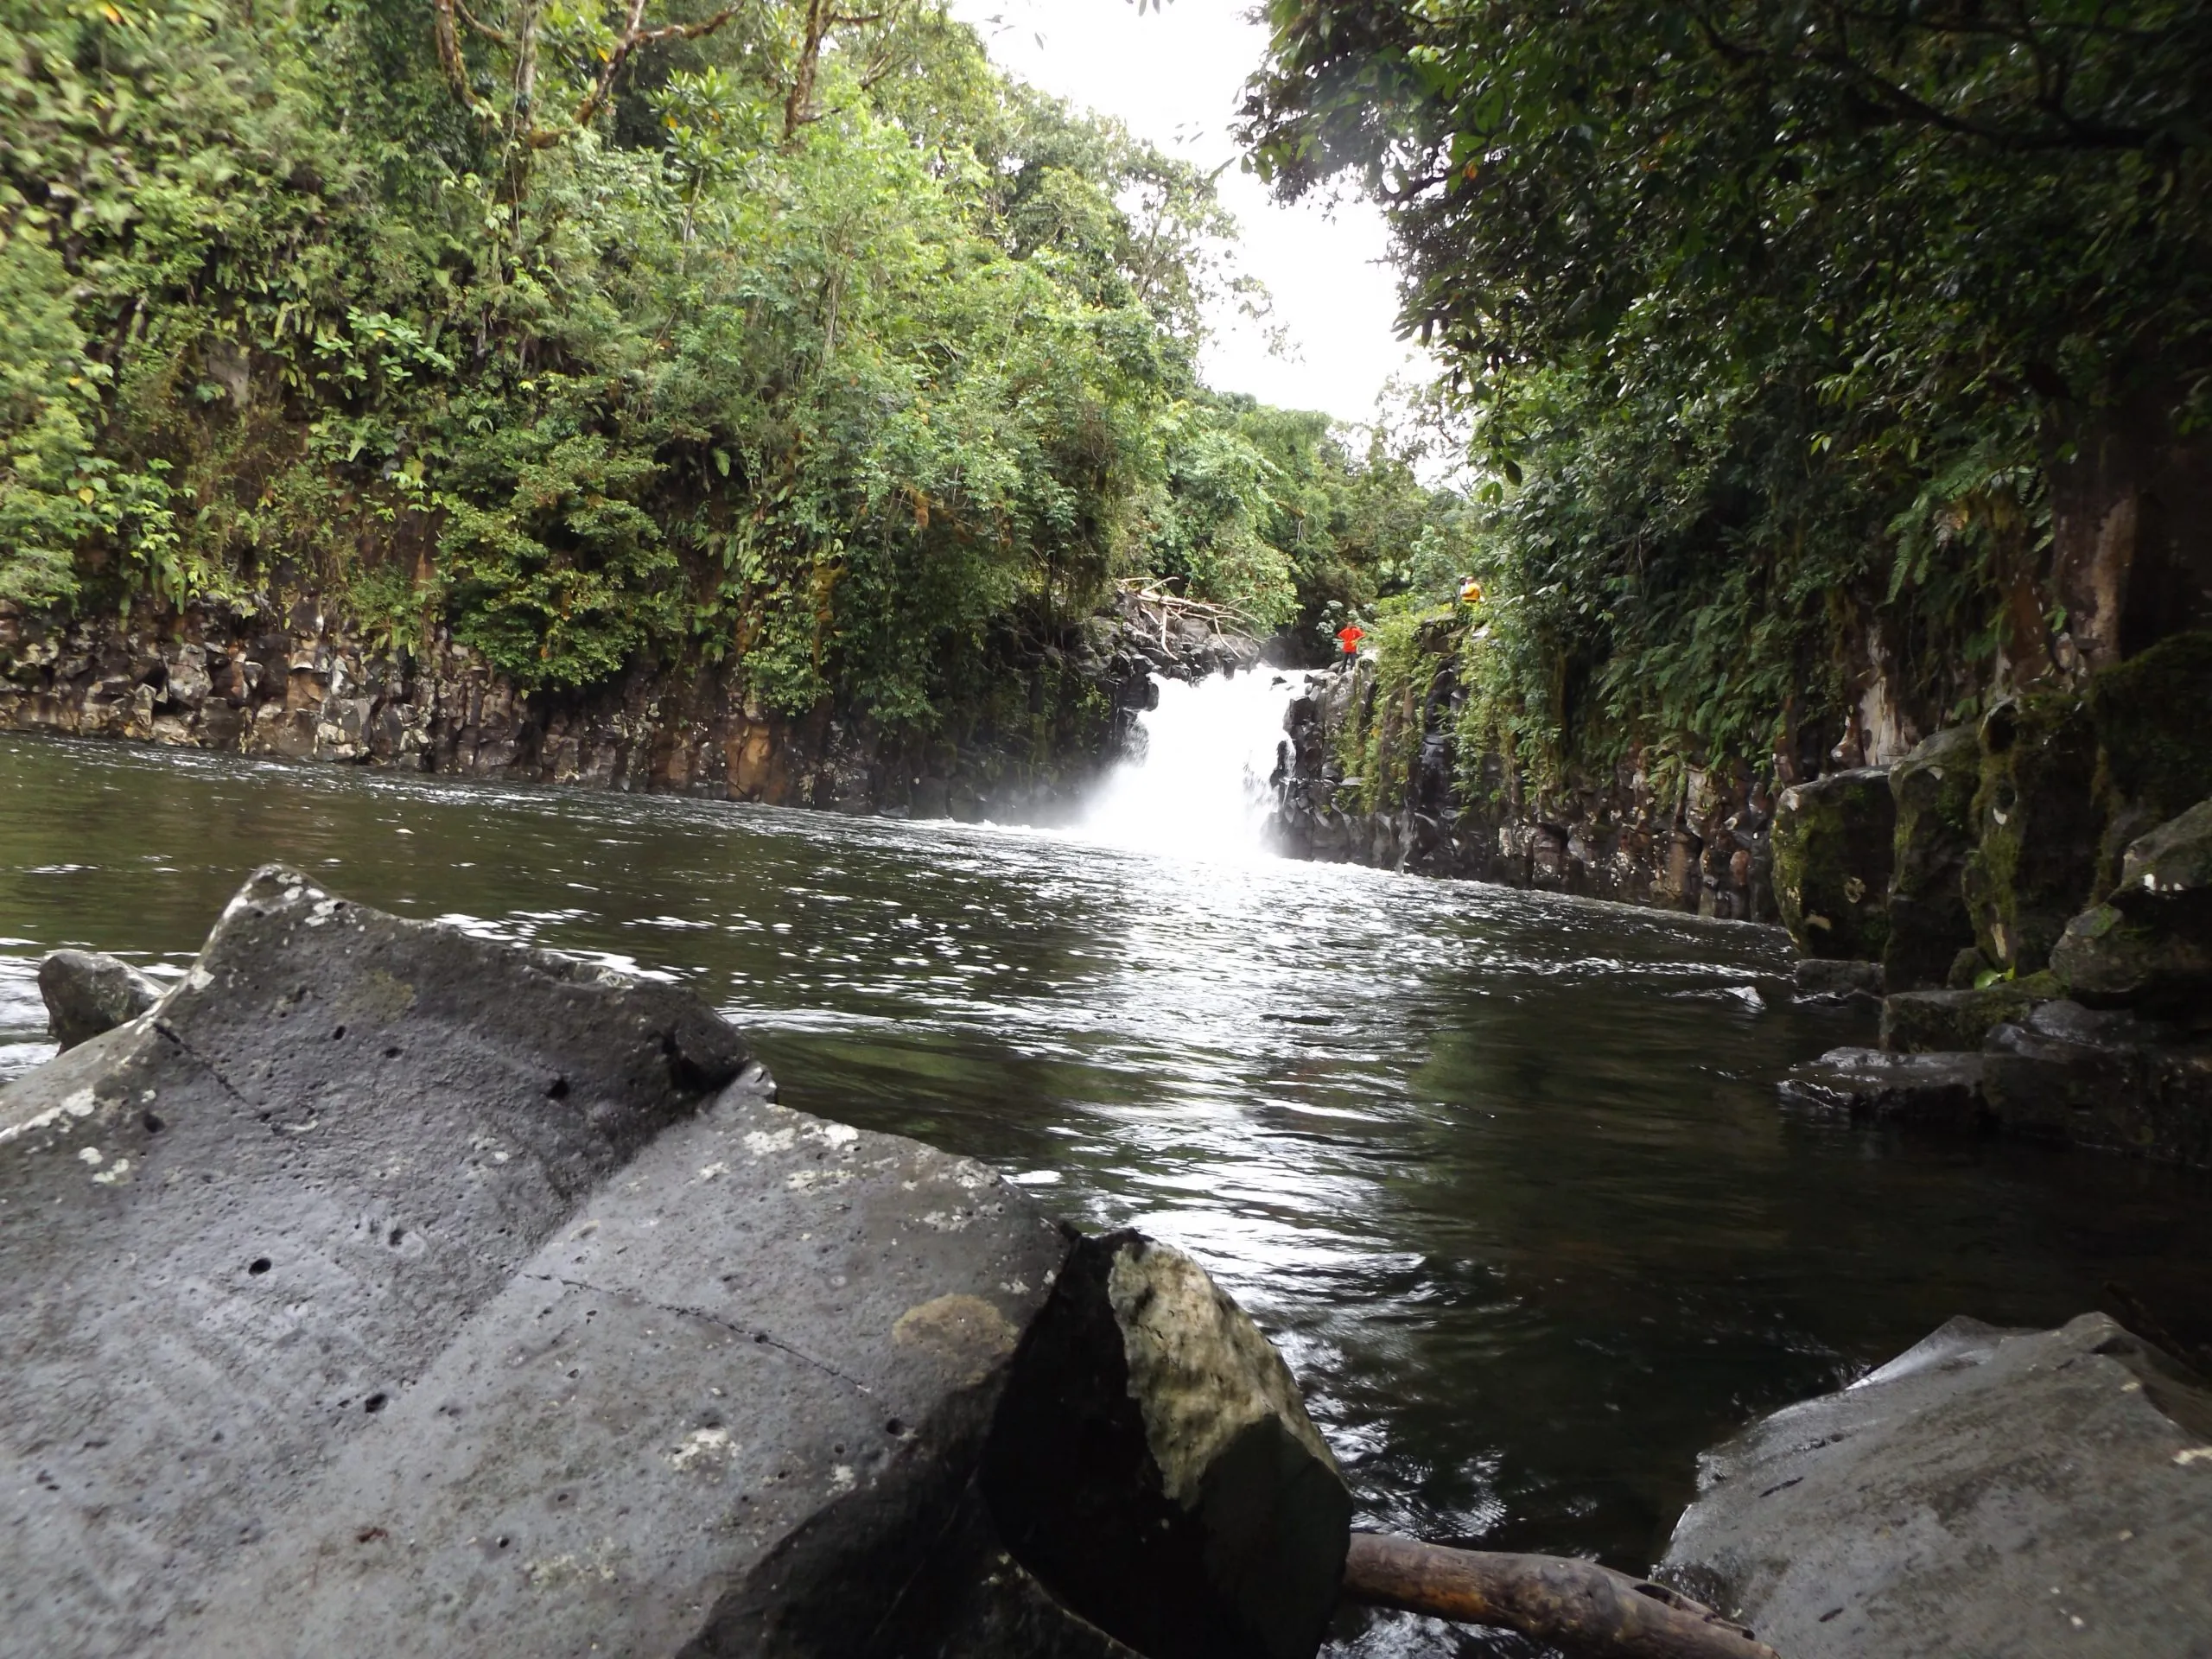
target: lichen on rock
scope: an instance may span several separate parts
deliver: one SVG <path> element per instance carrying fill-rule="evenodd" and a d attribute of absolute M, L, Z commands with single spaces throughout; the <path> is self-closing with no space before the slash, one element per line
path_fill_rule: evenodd
<path fill-rule="evenodd" d="M 2052 965 L 2080 1001 L 2095 1006 L 2132 1006 L 2189 1023 L 2212 1026 L 2212 801 L 2207 799 L 2134 842 L 2126 852 L 2120 880 L 2104 899 L 2071 919 L 2052 954 Z"/>
<path fill-rule="evenodd" d="M 1981 952 L 1991 963 L 2020 975 L 2043 968 L 2068 921 L 2092 896 L 2095 880 L 2096 849 L 2102 818 L 2095 798 L 2097 740 L 2085 700 L 2069 690 L 2005 700 L 1992 709 L 1980 724 L 1982 766 L 1974 806 L 1979 838 L 1964 871 L 1962 889 Z"/>
<path fill-rule="evenodd" d="M 1774 883 L 1783 919 L 1801 953 L 1812 957 L 1878 962 L 1890 937 L 1887 906 L 1897 807 L 1886 770 L 1869 767 L 1842 772 L 1783 791 L 1776 809 L 1772 833 Z"/>
<path fill-rule="evenodd" d="M 1962 726 L 1938 731 L 1892 766 L 1890 776 L 1896 809 L 1891 880 L 1888 902 L 1890 933 L 1882 955 L 1886 987 L 1895 992 L 1942 985 L 1958 951 L 1974 943 L 1974 931 L 1960 883 L 1974 841 L 1974 801 L 1980 779 L 1980 745 L 1974 728 Z"/>

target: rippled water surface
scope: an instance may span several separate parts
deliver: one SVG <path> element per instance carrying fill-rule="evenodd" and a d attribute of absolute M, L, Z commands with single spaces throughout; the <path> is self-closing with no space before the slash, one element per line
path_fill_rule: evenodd
<path fill-rule="evenodd" d="M 2021 1325 L 2062 1321 L 2125 1285 L 2185 1341 L 2212 1341 L 2212 1189 L 2202 1179 L 2112 1160 L 1986 1144 L 1925 1144 L 1856 1132 L 1779 1110 L 1772 1079 L 1789 1062 L 1871 1033 L 1863 1016 L 1791 1006 L 1779 933 L 1361 870 L 1143 854 L 1026 830 L 839 818 L 664 798 L 513 790 L 86 745 L 0 739 L 0 1076 L 45 1057 L 33 969 L 40 952 L 78 944 L 178 971 L 247 870 L 279 858 L 372 905 L 636 966 L 687 982 L 753 1033 L 792 1105 L 994 1160 L 1051 1206 L 1090 1224 L 1135 1224 L 1199 1255 L 1285 1347 L 1371 1522 L 1444 1541 L 1592 1554 L 1634 1570 L 1649 1565 L 1693 1486 L 1696 1452 L 1752 1414 L 1847 1381 L 1956 1313 Z M 1477 1651 L 1476 1637 L 1354 1619 L 1347 1650 L 1427 1655 Z"/>

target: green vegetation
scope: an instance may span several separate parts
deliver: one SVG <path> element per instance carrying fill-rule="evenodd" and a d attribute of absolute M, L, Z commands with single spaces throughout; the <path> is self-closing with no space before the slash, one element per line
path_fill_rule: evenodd
<path fill-rule="evenodd" d="M 1274 59 L 1248 105 L 1248 137 L 1286 194 L 1350 176 L 1388 206 L 1407 270 L 1408 321 L 1444 353 L 1486 479 L 1472 537 L 1490 597 L 1459 654 L 1466 700 L 1462 760 L 1497 746 L 1540 779 L 1642 753 L 1791 770 L 1842 738 L 1878 640 L 1897 697 L 1928 724 L 1974 715 L 2000 652 L 2016 678 L 2068 669 L 2067 513 L 2092 544 L 2107 511 L 2178 443 L 2202 460 L 2212 386 L 2212 10 L 2197 0 L 2035 0 L 1949 6 L 1783 4 L 1274 0 Z M 2175 597 L 2144 628 L 2186 627 L 2190 601 Z"/>
<path fill-rule="evenodd" d="M 611 0 L 0 0 L 0 600 L 93 607 L 321 590 L 395 650 L 443 628 L 526 688 L 590 686 L 633 664 L 728 666 L 750 699 L 791 713 L 833 704 L 918 730 L 1019 688 L 1019 669 L 1094 613 L 1117 574 L 1168 575 L 1273 626 L 1363 605 L 1402 575 L 1458 502 L 1421 488 L 1402 461 L 1300 416 L 1211 393 L 1193 371 L 1206 305 L 1237 288 L 1211 181 L 1124 134 L 1005 81 L 938 5 L 897 0 L 855 22 L 817 0 L 613 4 Z"/>

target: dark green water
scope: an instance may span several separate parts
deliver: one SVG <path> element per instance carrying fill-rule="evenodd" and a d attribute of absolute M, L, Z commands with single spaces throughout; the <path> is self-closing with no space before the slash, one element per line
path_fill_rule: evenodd
<path fill-rule="evenodd" d="M 925 1137 L 1015 1172 L 1046 1204 L 1090 1224 L 1132 1223 L 1192 1250 L 1232 1288 L 1290 1356 L 1372 1522 L 1446 1541 L 1595 1554 L 1630 1569 L 1648 1566 L 1692 1490 L 1696 1451 L 1755 1414 L 1848 1381 L 1955 1313 L 2019 1325 L 2063 1321 L 2123 1283 L 2185 1341 L 2212 1342 L 2212 1182 L 2120 1161 L 1997 1145 L 1903 1141 L 1784 1113 L 1772 1079 L 1796 1058 L 1872 1034 L 1863 1018 L 1789 1006 L 1781 935 L 1482 887 L 1289 863 L 1181 861 L 1027 831 L 828 817 L 674 799 L 512 790 L 82 745 L 0 739 L 0 1076 L 44 1057 L 32 969 L 40 952 L 73 944 L 181 969 L 245 871 L 279 858 L 359 900 L 680 977 L 751 1031 L 794 1107 Z M 1477 1652 L 1477 1639 L 1389 1620 L 1347 1632 L 1347 1654 Z"/>

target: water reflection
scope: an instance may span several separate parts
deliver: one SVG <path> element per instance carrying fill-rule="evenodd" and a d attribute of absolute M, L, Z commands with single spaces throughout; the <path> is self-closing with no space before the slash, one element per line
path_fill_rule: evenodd
<path fill-rule="evenodd" d="M 1441 1539 L 1592 1554 L 1632 1569 L 1648 1565 L 1692 1484 L 1694 1452 L 1751 1414 L 1848 1378 L 1957 1312 L 2024 1325 L 2063 1320 L 2123 1281 L 2185 1340 L 2212 1340 L 2212 1210 L 2204 1180 L 2123 1163 L 1991 1146 L 1901 1143 L 1783 1115 L 1773 1103 L 1777 1068 L 1866 1030 L 1853 1016 L 1790 1006 L 1782 941 L 1764 931 L 1344 868 L 1187 861 L 1021 830 L 830 818 L 669 798 L 461 787 L 416 778 L 0 740 L 0 1067 L 40 1053 L 32 967 L 41 950 L 75 943 L 177 970 L 246 870 L 280 857 L 363 901 L 684 980 L 753 1031 L 794 1105 L 931 1139 L 1013 1170 L 1048 1205 L 1093 1224 L 1133 1223 L 1192 1249 L 1225 1280 L 1294 1357 L 1370 1521 Z M 1362 1655 L 1447 1653 L 1475 1643 L 1401 1621 L 1348 1639 Z"/>

